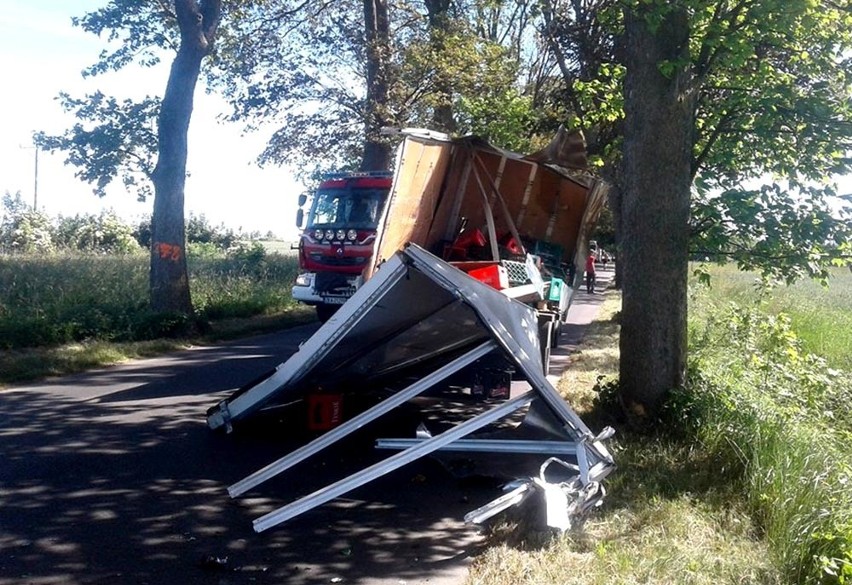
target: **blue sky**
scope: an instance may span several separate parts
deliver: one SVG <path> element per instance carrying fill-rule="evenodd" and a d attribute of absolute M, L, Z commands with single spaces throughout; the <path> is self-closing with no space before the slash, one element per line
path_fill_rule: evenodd
<path fill-rule="evenodd" d="M 137 68 L 84 80 L 80 73 L 83 68 L 95 62 L 106 41 L 71 26 L 71 18 L 105 5 L 106 0 L 3 0 L 0 10 L 0 75 L 4 88 L 0 93 L 0 193 L 20 191 L 25 200 L 32 202 L 34 192 L 35 159 L 31 136 L 38 129 L 57 134 L 74 123 L 73 117 L 62 112 L 55 98 L 61 90 L 78 97 L 99 90 L 119 98 L 162 94 L 165 88 L 170 61 L 150 70 Z M 253 161 L 262 148 L 268 132 L 242 136 L 239 126 L 218 124 L 214 118 L 227 108 L 217 97 L 205 95 L 199 84 L 190 130 L 188 169 L 190 173 L 186 187 L 187 213 L 204 214 L 215 224 L 222 223 L 234 229 L 270 231 L 290 239 L 297 233 L 294 224 L 297 196 L 303 189 L 285 168 L 258 168 Z M 51 214 L 96 213 L 102 209 L 113 209 L 128 220 L 150 212 L 151 202 L 139 203 L 118 185 L 110 189 L 104 199 L 96 198 L 89 186 L 74 177 L 74 168 L 63 165 L 62 156 L 41 152 L 38 161 L 38 206 Z"/>

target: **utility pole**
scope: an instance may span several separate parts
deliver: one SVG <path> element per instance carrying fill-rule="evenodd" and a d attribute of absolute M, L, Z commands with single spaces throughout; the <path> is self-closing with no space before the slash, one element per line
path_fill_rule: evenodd
<path fill-rule="evenodd" d="M 27 146 L 19 145 L 19 148 L 24 149 L 34 149 L 34 182 L 33 205 L 33 211 L 37 211 L 38 189 L 38 170 L 39 146 L 34 144 L 33 146 Z"/>

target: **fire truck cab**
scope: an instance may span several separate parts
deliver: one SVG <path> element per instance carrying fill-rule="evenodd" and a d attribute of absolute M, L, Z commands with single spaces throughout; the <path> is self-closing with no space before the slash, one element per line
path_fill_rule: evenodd
<path fill-rule="evenodd" d="M 362 282 L 362 272 L 369 264 L 376 238 L 377 227 L 385 206 L 392 181 L 392 173 L 384 171 L 337 173 L 325 175 L 312 198 L 305 225 L 299 241 L 299 258 L 300 272 L 292 291 L 293 299 L 316 306 L 318 318 L 324 322 L 351 296 Z M 305 215 L 300 206 L 298 224 Z"/>

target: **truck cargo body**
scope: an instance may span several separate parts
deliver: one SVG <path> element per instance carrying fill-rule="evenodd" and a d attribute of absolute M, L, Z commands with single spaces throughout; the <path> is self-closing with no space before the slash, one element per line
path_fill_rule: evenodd
<path fill-rule="evenodd" d="M 399 149 L 393 184 L 377 234 L 374 253 L 365 274 L 367 278 L 384 261 L 410 241 L 446 260 L 471 266 L 470 262 L 495 263 L 510 259 L 524 264 L 526 253 L 533 254 L 540 262 L 545 277 L 559 277 L 572 289 L 582 274 L 583 259 L 587 253 L 589 237 L 605 200 L 607 185 L 578 167 L 576 153 L 584 148 L 581 137 L 560 133 L 549 147 L 533 155 L 525 156 L 498 149 L 474 137 L 451 140 L 440 140 L 414 135 L 406 137 Z M 471 232 L 477 232 L 479 245 L 460 246 Z M 517 285 L 517 275 L 508 276 Z"/>

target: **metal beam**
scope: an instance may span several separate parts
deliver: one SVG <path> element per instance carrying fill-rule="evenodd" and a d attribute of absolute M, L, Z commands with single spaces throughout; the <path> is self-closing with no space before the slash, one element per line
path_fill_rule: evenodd
<path fill-rule="evenodd" d="M 486 355 L 499 347 L 494 341 L 487 341 L 438 369 L 404 389 L 387 398 L 378 404 L 341 425 L 325 433 L 316 439 L 261 469 L 229 487 L 228 491 L 231 497 L 238 496 L 311 456 L 428 389 L 447 377 Z"/>
<path fill-rule="evenodd" d="M 478 452 L 497 453 L 512 453 L 577 455 L 578 443 L 566 441 L 532 440 L 473 439 L 461 439 L 441 448 L 442 451 Z M 425 440 L 416 438 L 386 438 L 377 440 L 376 448 L 383 449 L 406 449 Z"/>
<path fill-rule="evenodd" d="M 506 402 L 414 447 L 407 449 L 350 476 L 256 519 L 253 523 L 255 532 L 261 532 L 278 524 L 295 517 L 392 471 L 406 464 L 430 453 L 529 404 L 534 397 L 530 394 L 526 394 Z"/>
<path fill-rule="evenodd" d="M 385 263 L 382 273 L 382 278 L 371 278 L 357 293 L 361 302 L 345 303 L 338 312 L 301 346 L 299 352 L 277 367 L 272 375 L 246 391 L 219 403 L 218 408 L 208 413 L 207 425 L 211 428 L 228 427 L 231 421 L 236 420 L 257 410 L 291 380 L 302 372 L 307 371 L 341 340 L 352 327 L 363 319 L 386 291 L 392 287 L 405 273 L 407 269 L 399 256 L 394 256 Z M 308 356 L 303 360 L 294 359 L 295 355 Z"/>

